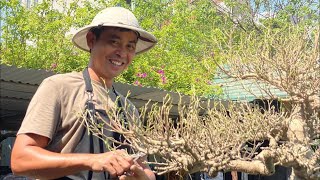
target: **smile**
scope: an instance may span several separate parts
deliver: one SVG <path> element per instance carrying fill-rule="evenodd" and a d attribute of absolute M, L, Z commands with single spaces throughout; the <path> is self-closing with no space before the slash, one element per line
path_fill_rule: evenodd
<path fill-rule="evenodd" d="M 123 63 L 124 65 L 124 63 L 117 61 L 111 60 L 110 58 L 109 62 L 114 65 L 119 66 L 121 66 Z"/>

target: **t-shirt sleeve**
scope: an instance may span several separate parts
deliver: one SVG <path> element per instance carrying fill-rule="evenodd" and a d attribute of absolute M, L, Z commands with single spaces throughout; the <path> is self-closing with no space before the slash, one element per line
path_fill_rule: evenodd
<path fill-rule="evenodd" d="M 49 77 L 43 81 L 37 90 L 30 103 L 28 107 L 27 111 L 20 128 L 17 134 L 32 133 L 40 135 L 47 137 L 51 140 L 56 130 L 59 123 L 61 107 L 60 95 L 60 91 L 59 84 Z"/>

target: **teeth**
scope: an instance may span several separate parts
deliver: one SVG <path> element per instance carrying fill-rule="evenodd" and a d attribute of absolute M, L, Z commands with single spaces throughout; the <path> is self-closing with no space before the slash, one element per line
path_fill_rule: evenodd
<path fill-rule="evenodd" d="M 111 63 L 118 66 L 121 66 L 123 64 L 121 62 L 110 60 Z"/>

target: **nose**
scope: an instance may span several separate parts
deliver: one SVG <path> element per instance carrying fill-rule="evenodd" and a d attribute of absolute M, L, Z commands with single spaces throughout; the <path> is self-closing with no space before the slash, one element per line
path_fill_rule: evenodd
<path fill-rule="evenodd" d="M 116 51 L 116 53 L 119 57 L 124 58 L 126 57 L 128 52 L 127 51 L 126 47 L 122 45 L 118 47 Z"/>

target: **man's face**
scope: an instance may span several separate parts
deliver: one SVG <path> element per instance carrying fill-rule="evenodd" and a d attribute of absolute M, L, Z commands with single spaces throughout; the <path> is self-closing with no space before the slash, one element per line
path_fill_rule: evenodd
<path fill-rule="evenodd" d="M 127 68 L 131 63 L 135 55 L 135 52 L 137 40 L 137 35 L 135 32 L 118 28 L 105 28 L 97 40 L 94 34 L 89 31 L 88 45 L 91 50 L 91 61 L 90 67 L 94 70 L 98 77 L 106 80 L 110 80 L 117 76 Z"/>

